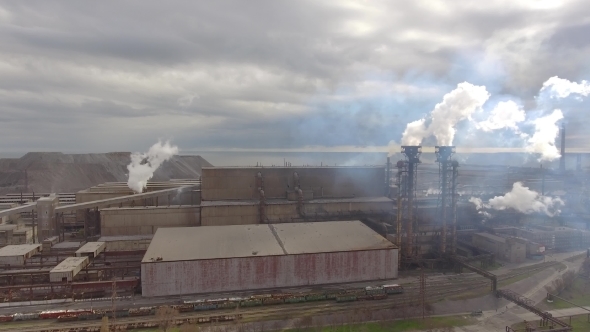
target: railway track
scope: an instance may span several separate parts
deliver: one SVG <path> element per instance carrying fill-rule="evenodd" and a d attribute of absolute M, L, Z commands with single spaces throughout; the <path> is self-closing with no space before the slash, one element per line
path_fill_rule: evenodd
<path fill-rule="evenodd" d="M 382 300 L 349 302 L 343 303 L 321 301 L 316 303 L 285 304 L 274 306 L 254 307 L 225 310 L 217 310 L 213 311 L 184 313 L 178 315 L 179 319 L 197 318 L 240 313 L 245 321 L 281 319 L 291 316 L 324 315 L 350 311 L 363 310 L 393 309 L 407 307 L 412 304 L 417 304 L 420 292 L 418 280 L 404 284 L 405 293 L 392 296 Z M 474 273 L 469 273 L 450 276 L 444 275 L 427 277 L 426 290 L 426 301 L 432 303 L 443 299 L 448 296 L 480 288 L 489 285 L 489 281 Z M 100 321 L 84 321 L 64 322 L 30 321 L 25 324 L 32 327 L 18 326 L 23 324 L 16 323 L 0 324 L 0 331 L 17 328 L 21 331 L 37 331 L 41 329 L 57 329 L 62 330 L 84 328 L 95 328 L 100 325 Z M 504 280 L 535 271 L 545 269 L 559 263 L 557 262 L 546 262 L 512 270 L 508 273 L 499 276 L 499 280 Z M 152 316 L 141 316 L 137 317 L 116 318 L 117 324 L 126 325 L 146 322 L 157 323 L 157 319 Z"/>
<path fill-rule="evenodd" d="M 360 310 L 399 309 L 413 304 L 417 304 L 418 292 L 413 290 L 403 294 L 392 296 L 387 299 L 381 300 L 348 302 L 342 303 L 322 301 L 318 302 L 295 304 L 285 304 L 274 306 L 255 307 L 194 313 L 180 313 L 177 318 L 182 319 L 206 317 L 217 315 L 229 315 L 238 313 L 243 315 L 243 320 L 247 321 L 281 319 L 292 316 L 302 316 L 334 314 L 344 312 Z M 37 331 L 41 328 L 50 329 L 61 329 L 92 328 L 100 326 L 100 321 L 80 322 L 81 321 L 59 323 L 54 321 L 48 325 L 39 320 L 35 327 L 18 327 L 20 331 Z M 488 282 L 475 280 L 470 283 L 444 289 L 427 289 L 426 301 L 435 302 L 460 290 L 466 291 L 478 288 Z M 158 320 L 150 316 L 117 318 L 117 323 L 123 325 L 147 322 L 157 324 Z M 0 331 L 7 327 L 13 323 L 0 325 Z M 34 325 L 31 320 L 29 325 Z M 12 328 L 19 326 L 15 324 Z"/>

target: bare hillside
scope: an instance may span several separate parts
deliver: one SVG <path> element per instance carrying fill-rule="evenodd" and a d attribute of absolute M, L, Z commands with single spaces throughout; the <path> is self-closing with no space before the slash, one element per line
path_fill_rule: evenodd
<path fill-rule="evenodd" d="M 130 162 L 130 152 L 121 152 L 97 154 L 65 154 L 57 152 L 46 153 L 38 152 L 31 152 L 20 158 L 12 158 L 0 159 L 0 194 L 36 191 L 40 193 L 51 192 L 73 192 L 106 182 L 119 181 L 127 181 L 127 166 Z M 155 173 L 153 180 L 162 181 L 171 179 L 194 178 L 201 176 L 201 167 L 213 166 L 200 156 L 176 156 L 164 163 Z M 25 187 L 28 181 L 28 189 Z"/>

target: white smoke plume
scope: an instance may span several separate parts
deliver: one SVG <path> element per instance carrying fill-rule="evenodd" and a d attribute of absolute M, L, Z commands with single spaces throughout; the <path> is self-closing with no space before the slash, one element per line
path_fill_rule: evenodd
<path fill-rule="evenodd" d="M 486 132 L 507 128 L 519 133 L 520 131 L 518 124 L 524 121 L 526 116 L 525 112 L 520 105 L 515 102 L 510 100 L 508 101 L 499 102 L 494 108 L 487 119 L 476 124 L 476 127 Z"/>
<path fill-rule="evenodd" d="M 167 140 L 164 144 L 160 141 L 150 147 L 147 153 L 131 153 L 131 162 L 127 167 L 129 172 L 129 176 L 127 184 L 130 189 L 137 193 L 141 193 L 146 186 L 148 181 L 152 178 L 154 173 L 160 166 L 164 162 L 168 160 L 175 155 L 178 154 L 178 147 L 172 145 Z"/>
<path fill-rule="evenodd" d="M 527 144 L 525 148 L 526 152 L 540 154 L 539 161 L 551 161 L 560 157 L 560 153 L 555 145 L 555 140 L 559 134 L 559 129 L 557 122 L 563 118 L 562 110 L 556 109 L 549 115 L 534 120 L 535 128 L 535 134 L 527 140 Z"/>
<path fill-rule="evenodd" d="M 590 94 L 590 83 L 584 80 L 581 81 L 581 83 L 572 82 L 566 79 L 562 79 L 556 76 L 555 76 L 548 79 L 543 85 L 541 92 L 547 91 L 552 98 L 565 98 L 573 94 L 577 94 L 587 96 Z"/>
<path fill-rule="evenodd" d="M 476 210 L 486 209 L 503 210 L 511 208 L 523 213 L 528 214 L 535 212 L 542 212 L 549 216 L 554 216 L 560 213 L 560 209 L 564 204 L 563 200 L 557 197 L 542 196 L 538 192 L 531 190 L 520 182 L 515 182 L 513 186 L 512 190 L 503 196 L 497 196 L 484 203 L 480 198 L 472 197 L 468 201 L 476 205 Z"/>
<path fill-rule="evenodd" d="M 484 86 L 478 86 L 465 82 L 458 84 L 457 88 L 443 96 L 443 101 L 437 104 L 431 114 L 426 118 L 415 121 L 408 124 L 402 136 L 402 145 L 421 145 L 423 139 L 432 135 L 436 137 L 437 144 L 443 146 L 451 146 L 456 132 L 455 125 L 463 120 L 471 118 L 471 115 L 483 105 L 488 99 L 490 95 Z"/>

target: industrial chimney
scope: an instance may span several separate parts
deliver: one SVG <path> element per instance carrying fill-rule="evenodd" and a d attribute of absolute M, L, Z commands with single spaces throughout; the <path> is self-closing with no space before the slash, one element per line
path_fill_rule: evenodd
<path fill-rule="evenodd" d="M 566 124 L 562 123 L 561 130 L 561 143 L 560 147 L 561 149 L 560 166 L 560 170 L 561 172 L 565 172 L 565 125 Z"/>

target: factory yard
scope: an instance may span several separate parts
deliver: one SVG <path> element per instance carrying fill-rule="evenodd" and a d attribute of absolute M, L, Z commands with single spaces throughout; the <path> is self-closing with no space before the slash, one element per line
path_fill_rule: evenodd
<path fill-rule="evenodd" d="M 460 173 L 453 146 L 435 147 L 436 164 L 420 162 L 421 146 L 404 146 L 397 164 L 388 159 L 384 166 L 341 167 L 337 166 L 267 167 L 200 167 L 200 177 L 147 182 L 142 193 L 133 192 L 126 182 L 106 182 L 72 193 L 8 194 L 0 199 L 0 306 L 0 330 L 97 330 L 102 316 L 108 316 L 112 329 L 152 328 L 162 324 L 157 308 L 169 306 L 178 312 L 172 324 L 247 326 L 252 329 L 286 329 L 301 325 L 316 326 L 435 317 L 440 321 L 459 320 L 457 331 L 483 331 L 491 326 L 502 329 L 527 317 L 525 309 L 514 309 L 515 314 L 496 312 L 517 305 L 542 315 L 556 308 L 541 303 L 545 285 L 580 265 L 590 245 L 590 232 L 585 229 L 585 205 L 564 206 L 561 214 L 527 213 L 508 208 L 484 213 L 481 208 L 488 197 L 514 197 L 516 190 L 530 190 L 514 181 L 556 193 L 577 181 L 586 181 L 582 172 L 565 175 L 526 168 L 480 167 L 462 165 Z M 582 200 L 582 194 L 571 190 L 566 200 Z M 473 310 L 483 310 L 483 316 L 469 316 Z M 541 309 L 526 306 L 534 301 Z"/>
<path fill-rule="evenodd" d="M 214 316 L 240 314 L 241 318 L 237 323 L 249 326 L 266 325 L 283 323 L 303 327 L 298 320 L 307 317 L 313 317 L 304 321 L 305 324 L 336 325 L 375 320 L 406 319 L 400 325 L 406 324 L 407 317 L 420 316 L 420 304 L 416 300 L 420 295 L 419 281 L 414 277 L 399 279 L 405 290 L 404 294 L 395 295 L 385 300 L 365 302 L 330 303 L 324 302 L 289 304 L 267 307 L 244 308 L 193 313 L 181 313 L 176 318 L 183 321 Z M 489 281 L 474 273 L 444 275 L 429 275 L 426 279 L 426 301 L 434 306 L 434 312 L 429 312 L 428 315 L 436 315 L 436 306 L 443 306 L 448 309 L 456 306 L 456 313 L 465 313 L 465 300 L 457 301 L 449 300 L 450 295 L 486 288 L 489 295 Z M 57 322 L 53 320 L 41 320 L 0 324 L 0 330 L 18 329 L 24 331 L 36 331 L 40 329 L 99 327 L 101 322 Z M 546 272 L 562 263 L 551 261 L 508 270 L 500 276 L 499 280 L 510 280 L 519 275 Z M 137 298 L 117 301 L 117 308 L 123 308 L 134 303 L 134 307 L 153 305 L 157 303 L 178 302 L 178 299 L 160 299 L 135 297 Z M 117 323 L 127 326 L 143 322 L 157 323 L 157 319 L 148 317 L 117 318 Z M 467 327 L 479 318 L 458 316 L 454 318 L 437 318 L 430 322 L 439 322 L 443 326 L 446 321 L 459 322 Z M 89 308 L 90 302 L 79 302 L 68 305 L 68 310 Z M 514 282 L 516 289 L 520 290 L 530 287 L 531 281 L 521 280 Z M 95 310 L 101 307 L 109 308 L 111 303 L 98 301 L 93 304 Z M 247 294 L 216 294 L 217 297 L 242 296 Z M 352 321 L 341 318 L 350 315 L 354 317 Z M 181 299 L 185 301 L 198 300 L 191 297 Z M 358 284 L 349 284 L 350 288 L 358 287 Z M 572 253 L 557 256 L 571 257 Z M 226 327 L 230 328 L 235 327 L 235 323 Z M 47 309 L 38 306 L 36 310 Z M 481 299 L 475 298 L 470 301 L 477 301 Z M 393 321 L 390 326 L 397 326 Z M 500 303 L 500 308 L 505 305 Z M 485 310 L 490 308 L 480 307 Z"/>

